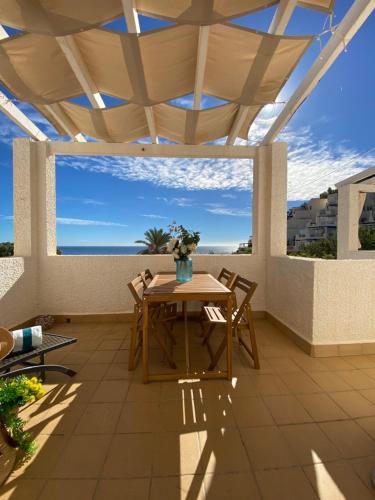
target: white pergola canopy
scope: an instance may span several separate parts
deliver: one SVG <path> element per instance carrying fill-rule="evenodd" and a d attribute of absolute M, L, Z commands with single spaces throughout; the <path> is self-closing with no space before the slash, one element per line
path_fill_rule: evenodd
<path fill-rule="evenodd" d="M 42 0 L 38 2 L 6 0 L 0 4 L 0 23 L 24 31 L 8 38 L 6 28 L 0 34 L 0 81 L 16 98 L 34 105 L 62 135 L 69 135 L 77 141 L 84 141 L 84 135 L 108 142 L 130 142 L 148 137 L 155 143 L 161 137 L 178 143 L 196 145 L 228 136 L 227 145 L 233 145 L 237 137 L 248 139 L 249 128 L 264 105 L 273 103 L 311 42 L 313 37 L 289 37 L 282 34 L 297 4 L 326 12 L 332 12 L 334 0 L 282 0 L 278 1 L 262 0 L 177 0 L 173 1 L 137 0 L 83 0 L 77 3 L 70 0 Z M 324 49 L 328 54 L 316 71 L 319 76 L 324 73 L 374 8 L 374 0 L 357 0 Z M 229 20 L 276 4 L 278 8 L 267 34 L 229 23 Z M 297 89 L 286 112 L 281 113 L 274 132 L 270 131 L 266 142 L 273 139 L 317 82 L 316 75 L 311 75 L 311 83 L 301 90 Z M 35 139 L 46 140 L 45 136 L 5 99 L 0 107 Z M 173 26 L 140 33 L 137 12 L 145 15 L 172 21 Z M 127 32 L 112 31 L 99 26 L 122 16 L 126 19 Z M 213 108 L 201 109 L 201 94 L 212 96 L 226 102 Z M 172 105 L 169 101 L 194 93 L 193 109 Z M 124 103 L 111 107 L 105 107 L 105 95 L 117 98 Z M 69 101 L 85 94 L 89 100 L 91 108 Z"/>

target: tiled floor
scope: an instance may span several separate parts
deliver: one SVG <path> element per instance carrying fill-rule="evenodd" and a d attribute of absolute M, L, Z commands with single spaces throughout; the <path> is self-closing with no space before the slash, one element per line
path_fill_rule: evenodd
<path fill-rule="evenodd" d="M 79 341 L 71 347 L 49 355 L 49 361 L 73 366 L 79 373 L 73 380 L 59 374 L 49 374 L 46 397 L 22 411 L 22 416 L 28 419 L 28 428 L 37 435 L 39 449 L 33 460 L 12 475 L 0 492 L 1 500 L 56 500 L 145 500 L 210 500 L 263 499 L 267 500 L 344 499 L 363 500 L 375 497 L 370 482 L 370 473 L 375 466 L 375 355 L 312 359 L 303 353 L 273 326 L 264 320 L 257 320 L 256 328 L 261 357 L 261 370 L 255 371 L 236 343 L 234 351 L 234 377 L 232 381 L 189 381 L 142 384 L 140 364 L 134 373 L 127 370 L 129 338 L 129 326 L 122 324 L 83 324 L 57 325 L 55 332 L 78 337 Z M 192 361 L 198 366 L 207 366 L 207 352 L 200 346 L 197 325 L 191 324 Z M 151 356 L 153 369 L 167 369 L 158 349 L 153 347 Z M 183 359 L 183 337 L 177 324 L 175 360 Z"/>

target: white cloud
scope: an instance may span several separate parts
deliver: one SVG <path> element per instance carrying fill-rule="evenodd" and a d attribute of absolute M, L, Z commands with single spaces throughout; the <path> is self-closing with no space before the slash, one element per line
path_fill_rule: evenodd
<path fill-rule="evenodd" d="M 0 215 L 0 218 L 1 220 L 10 221 L 14 220 L 14 216 L 10 215 Z"/>
<path fill-rule="evenodd" d="M 194 200 L 190 198 L 184 197 L 174 197 L 170 198 L 164 197 L 157 197 L 156 199 L 160 201 L 162 201 L 168 204 L 169 205 L 176 205 L 180 207 L 188 207 L 193 206 L 193 204 Z"/>
<path fill-rule="evenodd" d="M 251 212 L 250 207 L 244 209 L 236 208 L 221 207 L 218 207 L 214 208 L 206 208 L 206 211 L 213 214 L 218 215 L 230 216 L 241 217 L 249 217 L 251 216 Z"/>
<path fill-rule="evenodd" d="M 155 219 L 167 219 L 168 217 L 155 214 L 140 214 L 141 217 L 143 217 Z"/>
<path fill-rule="evenodd" d="M 237 198 L 236 195 L 229 193 L 225 193 L 220 196 L 223 198 L 231 199 L 235 199 Z"/>
<path fill-rule="evenodd" d="M 105 205 L 105 203 L 101 201 L 89 198 L 85 198 L 73 197 L 65 196 L 60 198 L 61 201 L 75 201 L 81 203 L 85 205 L 92 205 L 101 206 Z"/>
<path fill-rule="evenodd" d="M 91 226 L 105 226 L 124 227 L 128 227 L 126 226 L 128 225 L 119 223 L 103 221 L 93 220 L 80 219 L 72 218 L 66 218 L 58 217 L 56 220 L 58 224 L 65 225 Z"/>

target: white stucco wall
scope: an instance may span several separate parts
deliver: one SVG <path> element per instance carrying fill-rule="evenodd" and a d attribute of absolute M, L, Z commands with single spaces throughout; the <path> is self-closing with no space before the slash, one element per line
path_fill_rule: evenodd
<path fill-rule="evenodd" d="M 42 259 L 42 275 L 43 285 L 40 290 L 41 308 L 43 313 L 57 314 L 130 312 L 133 308 L 133 301 L 127 285 L 140 271 L 149 268 L 154 273 L 158 271 L 170 271 L 175 272 L 175 265 L 172 256 L 50 256 Z M 246 255 L 194 255 L 193 260 L 193 270 L 206 270 L 216 276 L 224 266 L 257 282 L 259 286 L 254 297 L 254 309 L 265 311 L 265 283 L 264 268 L 259 257 Z"/>
<path fill-rule="evenodd" d="M 333 261 L 315 260 L 314 265 L 315 282 L 314 291 L 314 311 L 313 344 L 322 344 L 355 343 L 362 342 L 375 342 L 375 260 L 349 260 Z"/>
<path fill-rule="evenodd" d="M 269 257 L 267 265 L 267 283 L 266 310 L 276 318 L 304 339 L 311 343 L 313 336 L 313 316 L 314 284 L 314 260 L 284 256 L 282 257 Z"/>
<path fill-rule="evenodd" d="M 10 258 L 0 258 L 0 326 L 11 327 L 35 316 L 38 312 L 38 296 L 39 290 L 36 285 L 37 279 L 36 269 L 31 258 L 12 257 Z"/>

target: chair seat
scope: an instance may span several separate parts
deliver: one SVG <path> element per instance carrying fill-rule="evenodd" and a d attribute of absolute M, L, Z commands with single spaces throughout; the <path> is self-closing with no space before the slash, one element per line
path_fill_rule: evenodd
<path fill-rule="evenodd" d="M 226 323 L 226 319 L 223 315 L 221 310 L 220 307 L 210 306 L 204 306 L 204 311 L 209 322 L 212 323 Z"/>

